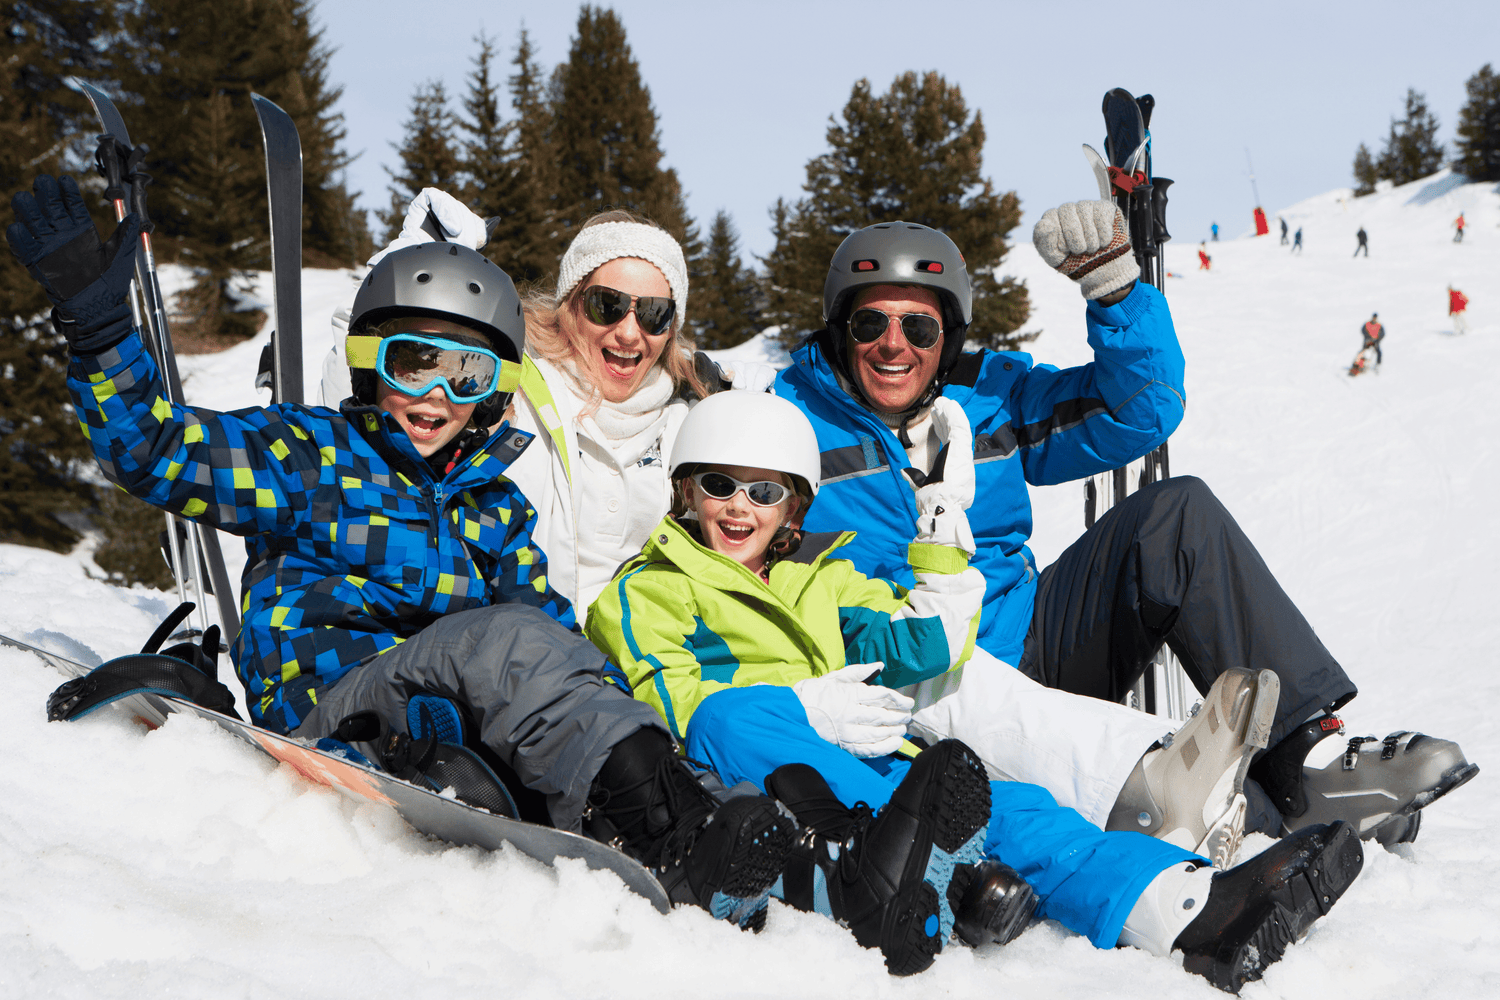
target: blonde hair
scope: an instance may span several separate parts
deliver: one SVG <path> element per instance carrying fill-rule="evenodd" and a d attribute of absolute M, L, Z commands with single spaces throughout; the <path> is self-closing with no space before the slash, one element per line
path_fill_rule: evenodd
<path fill-rule="evenodd" d="M 581 307 L 580 292 L 589 285 L 586 277 L 576 285 L 565 301 L 560 302 L 554 294 L 538 289 L 531 290 L 523 298 L 528 353 L 551 363 L 570 375 L 589 400 L 583 413 L 591 413 L 602 403 L 603 393 L 597 386 L 597 362 L 590 351 L 582 349 L 578 325 Z M 671 378 L 676 395 L 689 392 L 705 398 L 709 391 L 695 371 L 694 358 L 695 343 L 685 332 L 684 318 L 679 314 L 657 361 Z M 579 231 L 604 223 L 632 222 L 662 228 L 650 219 L 623 209 L 614 209 L 597 214 L 586 221 Z M 583 375 L 583 380 L 574 375 L 575 369 Z"/>

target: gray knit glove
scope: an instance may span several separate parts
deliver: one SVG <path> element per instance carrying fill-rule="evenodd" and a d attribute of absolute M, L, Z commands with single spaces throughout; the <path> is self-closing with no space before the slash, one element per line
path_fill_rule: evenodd
<path fill-rule="evenodd" d="M 1050 266 L 1079 283 L 1083 296 L 1087 299 L 1096 299 L 1124 288 L 1139 277 L 1139 267 L 1133 254 L 1128 230 L 1122 213 L 1112 201 L 1095 200 L 1070 203 L 1046 211 L 1034 227 L 1033 242 L 1039 254 Z"/>

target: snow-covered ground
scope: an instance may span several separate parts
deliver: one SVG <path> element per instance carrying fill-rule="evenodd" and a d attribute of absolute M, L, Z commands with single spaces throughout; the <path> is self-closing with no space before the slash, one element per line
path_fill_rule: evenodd
<path fill-rule="evenodd" d="M 1371 848 L 1363 875 L 1333 912 L 1245 997 L 1500 997 L 1500 809 L 1493 778 L 1500 765 L 1500 541 L 1493 510 L 1500 488 L 1500 409 L 1492 404 L 1500 347 L 1500 189 L 1435 178 L 1361 200 L 1333 191 L 1281 211 L 1307 245 L 1296 258 L 1273 237 L 1212 243 L 1213 271 L 1197 272 L 1195 245 L 1171 246 L 1169 295 L 1188 360 L 1189 415 L 1172 440 L 1172 470 L 1205 478 L 1244 525 L 1286 587 L 1363 689 L 1344 713 L 1354 735 L 1412 728 L 1458 740 L 1485 773 L 1429 810 L 1418 841 L 1393 853 Z M 0 647 L 7 696 L 0 703 L 0 996 L 137 997 L 140 993 L 260 997 L 505 995 L 531 997 L 880 996 L 1204 998 L 1218 993 L 1171 962 L 1131 950 L 1099 951 L 1053 924 L 1037 924 L 1007 948 L 949 949 L 929 972 L 907 981 L 886 977 L 877 956 L 822 919 L 775 907 L 764 935 L 744 935 L 693 910 L 660 916 L 609 878 L 567 863 L 556 873 L 514 854 L 448 848 L 415 835 L 385 809 L 352 805 L 195 721 L 176 718 L 153 734 L 107 715 L 64 726 L 44 722 L 43 700 L 62 678 L 26 654 Z M 0 631 L 93 663 L 137 647 L 176 599 L 149 590 L 123 591 L 87 577 L 79 559 L 0 545 Z M 1036 357 L 1062 366 L 1087 361 L 1081 302 L 1071 284 L 1047 270 L 1023 238 L 1009 263 L 1031 286 Z M 250 385 L 261 343 L 183 362 L 191 401 L 225 408 L 262 402 Z M 348 272 L 306 272 L 309 390 L 315 388 L 329 315 L 354 289 Z M 1081 487 L 1038 490 L 1038 559 L 1048 561 L 1081 530 Z M 1343 372 L 1359 346 L 1358 326 L 1377 310 L 1388 331 L 1383 372 L 1351 379 Z M 1447 283 L 1471 296 L 1471 333 L 1455 338 L 1445 315 Z M 1465 244 L 1453 245 L 1449 223 L 1463 209 L 1470 227 Z M 1351 260 L 1358 226 L 1370 232 L 1371 258 Z M 772 361 L 775 353 L 752 344 L 741 353 Z"/>

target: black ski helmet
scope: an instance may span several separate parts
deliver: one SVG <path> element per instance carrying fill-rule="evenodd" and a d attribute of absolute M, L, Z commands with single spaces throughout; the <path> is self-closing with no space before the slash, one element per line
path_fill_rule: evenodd
<path fill-rule="evenodd" d="M 918 407 L 928 404 L 963 350 L 967 328 L 972 320 L 972 295 L 963 254 L 949 236 L 929 227 L 899 220 L 865 227 L 847 236 L 833 255 L 825 283 L 823 299 L 825 342 L 831 361 L 850 384 L 858 388 L 848 364 L 845 339 L 852 300 L 861 289 L 878 285 L 912 285 L 932 290 L 938 297 L 944 325 L 944 339 L 934 384 L 918 401 Z"/>
<path fill-rule="evenodd" d="M 510 276 L 478 251 L 455 243 L 431 242 L 392 251 L 371 267 L 354 299 L 349 326 L 350 334 L 364 333 L 384 320 L 399 316 L 429 316 L 460 323 L 475 330 L 502 359 L 521 363 L 525 347 L 525 321 L 521 302 Z M 498 422 L 513 394 L 497 392 L 477 405 L 472 418 L 479 427 Z M 369 406 L 375 402 L 375 373 L 369 369 L 350 369 L 355 399 Z"/>

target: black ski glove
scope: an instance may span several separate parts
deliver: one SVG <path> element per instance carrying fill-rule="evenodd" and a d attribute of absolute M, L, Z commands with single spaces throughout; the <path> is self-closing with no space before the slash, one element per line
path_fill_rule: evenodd
<path fill-rule="evenodd" d="M 108 240 L 102 244 L 75 180 L 65 175 L 59 180 L 43 173 L 34 181 L 33 192 L 18 192 L 11 201 L 17 220 L 7 228 L 6 237 L 14 254 L 38 282 L 54 304 L 53 322 L 75 354 L 98 354 L 123 340 L 134 327 L 128 299 L 130 282 L 134 276 L 134 254 L 140 231 L 140 217 L 133 213 L 125 217 Z"/>

